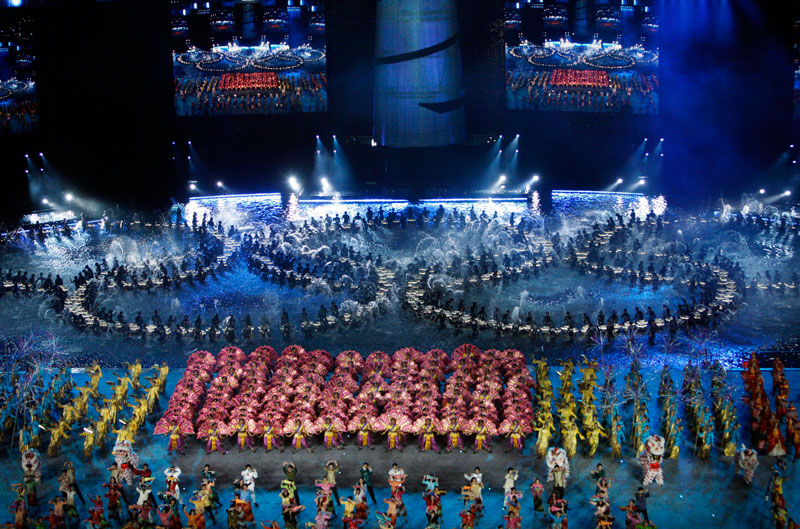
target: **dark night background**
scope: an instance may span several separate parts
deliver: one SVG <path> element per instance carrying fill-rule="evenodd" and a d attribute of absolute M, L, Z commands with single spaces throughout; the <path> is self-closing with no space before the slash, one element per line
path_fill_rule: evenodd
<path fill-rule="evenodd" d="M 184 201 L 189 177 L 205 182 L 223 178 L 229 188 L 242 192 L 282 190 L 288 174 L 305 175 L 311 171 L 317 133 L 329 147 L 331 134 L 336 134 L 350 165 L 350 178 L 343 186 L 374 196 L 399 191 L 410 197 L 441 194 L 455 196 L 480 185 L 488 154 L 485 137 L 520 134 L 519 174 L 541 173 L 543 188 L 602 189 L 618 173 L 644 137 L 665 137 L 663 165 L 657 177 L 651 177 L 652 190 L 666 193 L 673 203 L 704 203 L 773 183 L 786 187 L 796 184 L 797 174 L 775 162 L 798 137 L 798 124 L 792 120 L 792 21 L 798 16 L 796 2 L 754 2 L 750 0 L 680 2 L 661 0 L 660 114 L 656 116 L 623 116 L 506 110 L 504 100 L 503 2 L 495 0 L 459 0 L 462 60 L 467 106 L 468 144 L 449 148 L 392 150 L 371 147 L 375 0 L 327 0 L 327 73 L 329 81 L 329 112 L 321 115 L 174 117 L 169 6 L 165 1 L 128 0 L 106 1 L 74 0 L 17 8 L 35 13 L 40 34 L 36 44 L 40 130 L 33 134 L 0 137 L 4 184 L 2 218 L 14 220 L 31 209 L 23 154 L 44 152 L 52 170 L 76 192 L 112 203 L 147 208 L 168 206 L 170 198 Z M 189 139 L 202 165 L 191 174 L 185 162 Z"/>

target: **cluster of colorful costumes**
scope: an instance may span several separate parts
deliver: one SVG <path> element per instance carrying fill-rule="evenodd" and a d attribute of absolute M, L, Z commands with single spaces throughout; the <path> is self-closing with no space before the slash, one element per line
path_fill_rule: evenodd
<path fill-rule="evenodd" d="M 743 377 L 748 404 L 751 412 L 751 425 L 754 447 L 760 452 L 773 457 L 782 457 L 787 455 L 787 437 L 794 446 L 795 452 L 794 459 L 798 459 L 800 450 L 800 424 L 795 406 L 789 399 L 789 390 L 788 381 L 785 376 L 783 363 L 777 358 L 775 362 L 772 373 L 773 384 L 772 392 L 775 396 L 776 407 L 774 412 L 765 389 L 763 377 L 755 354 L 751 354 L 750 359 L 744 363 Z M 785 422 L 786 437 L 781 431 L 780 426 Z"/>
<path fill-rule="evenodd" d="M 86 370 L 89 380 L 85 385 L 77 387 L 68 368 L 62 367 L 52 377 L 46 389 L 41 369 L 25 372 L 15 372 L 7 382 L 18 389 L 12 393 L 23 397 L 24 407 L 18 412 L 13 412 L 14 398 L 10 399 L 1 407 L 3 426 L 16 415 L 18 443 L 21 454 L 44 445 L 43 432 L 51 433 L 47 442 L 47 454 L 51 457 L 56 457 L 64 440 L 70 437 L 75 426 L 83 424 L 79 432 L 83 439 L 83 456 L 90 459 L 94 449 L 104 447 L 109 433 L 116 433 L 116 440 L 133 441 L 139 429 L 144 425 L 146 417 L 158 404 L 159 395 L 164 391 L 169 368 L 156 366 L 157 374 L 147 379 L 150 383 L 147 387 L 140 386 L 141 364 L 138 360 L 133 364 L 128 364 L 128 371 L 122 376 L 117 376 L 115 381 L 107 381 L 111 391 L 111 398 L 104 398 L 100 391 L 100 383 L 104 374 L 96 361 Z M 129 402 L 131 388 L 135 391 L 134 402 Z M 93 403 L 96 413 L 89 414 Z M 124 426 L 117 428 L 118 423 Z"/>
<path fill-rule="evenodd" d="M 525 367 L 525 359 L 518 350 L 482 351 L 473 345 L 462 345 L 450 357 L 442 350 L 432 350 L 425 353 L 411 348 L 399 349 L 393 356 L 377 351 L 364 358 L 356 351 L 345 351 L 334 358 L 324 350 L 306 351 L 298 346 L 287 347 L 279 357 L 270 347 L 260 347 L 248 356 L 236 347 L 225 347 L 216 358 L 208 352 L 193 352 L 183 377 L 173 393 L 166 412 L 157 424 L 156 433 L 169 436 L 169 451 L 181 451 L 186 436 L 194 435 L 206 441 L 207 452 L 224 451 L 222 440 L 234 436 L 239 450 L 254 450 L 256 437 L 262 438 L 266 449 L 283 449 L 284 437 L 294 449 L 310 449 L 308 442 L 309 436 L 320 436 L 325 449 L 343 448 L 345 434 L 353 435 L 359 448 L 374 448 L 375 435 L 385 435 L 387 450 L 403 450 L 408 436 L 417 435 L 420 451 L 439 451 L 442 439 L 446 450 L 464 449 L 464 436 L 473 436 L 473 451 L 490 450 L 492 439 L 499 434 L 508 438 L 508 449 L 522 450 L 524 437 L 532 431 L 533 409 L 530 391 L 534 381 Z"/>

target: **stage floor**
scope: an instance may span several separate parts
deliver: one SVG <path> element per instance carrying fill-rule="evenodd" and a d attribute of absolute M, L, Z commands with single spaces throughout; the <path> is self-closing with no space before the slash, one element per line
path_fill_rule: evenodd
<path fill-rule="evenodd" d="M 187 442 L 186 456 L 166 454 L 166 438 L 153 436 L 152 430 L 161 413 L 157 411 L 150 416 L 135 445 L 141 463 L 148 463 L 156 476 L 155 491 L 164 490 L 163 469 L 173 462 L 182 469 L 181 483 L 183 496 L 186 500 L 199 485 L 198 476 L 207 462 L 218 472 L 218 487 L 224 507 L 233 498 L 232 482 L 249 463 L 260 472 L 257 484 L 259 507 L 255 510 L 257 521 L 280 520 L 279 482 L 282 478 L 281 463 L 292 459 L 298 468 L 299 496 L 308 509 L 299 517 L 302 524 L 313 519 L 313 481 L 323 477 L 323 465 L 329 459 L 337 459 L 342 472 L 338 479 L 340 496 L 348 496 L 350 485 L 356 482 L 361 464 L 366 461 L 373 467 L 378 510 L 384 510 L 388 491 L 385 478 L 392 463 L 397 462 L 408 474 L 406 501 L 409 520 L 399 522 L 398 527 L 421 528 L 425 526 L 424 503 L 421 496 L 421 478 L 426 473 L 436 473 L 448 494 L 443 499 L 444 527 L 457 527 L 460 523 L 459 489 L 466 482 L 462 475 L 479 465 L 484 474 L 484 515 L 477 527 L 496 527 L 503 523 L 502 498 L 503 475 L 511 465 L 521 471 L 517 487 L 526 493 L 522 501 L 523 527 L 546 527 L 543 515 L 534 516 L 529 487 L 534 476 L 546 478 L 545 463 L 530 454 L 536 438 L 528 438 L 525 453 L 504 453 L 505 444 L 496 443 L 494 453 L 420 453 L 412 441 L 403 453 L 386 453 L 382 445 L 373 450 L 360 450 L 348 444 L 345 450 L 327 451 L 315 444 L 313 453 L 284 451 L 265 453 L 261 446 L 256 453 L 238 453 L 230 440 L 225 444 L 231 453 L 206 455 L 199 442 Z M 691 434 L 686 434 L 679 460 L 666 460 L 664 464 L 665 486 L 650 485 L 649 516 L 660 527 L 709 527 L 742 528 L 772 527 L 769 505 L 763 500 L 774 458 L 762 456 L 752 486 L 744 483 L 731 460 L 715 449 L 710 460 L 700 460 L 693 455 Z M 586 458 L 581 449 L 571 463 L 571 473 L 565 496 L 570 505 L 569 522 L 571 527 L 594 527 L 593 507 L 589 502 L 595 487 L 588 474 L 601 461 L 612 481 L 610 494 L 616 527 L 624 527 L 624 515 L 617 507 L 627 503 L 641 482 L 641 471 L 631 448 L 625 447 L 622 460 L 611 459 L 609 446 L 602 444 L 595 458 Z M 56 494 L 56 478 L 64 461 L 70 459 L 76 462 L 79 483 L 85 497 L 106 492 L 100 486 L 109 477 L 106 469 L 113 460 L 111 453 L 112 440 L 89 461 L 83 461 L 81 452 L 82 440 L 75 426 L 59 457 L 52 460 L 43 455 L 45 467 L 39 498 L 43 505 Z M 658 359 L 654 358 L 652 364 L 643 370 L 651 395 L 649 404 L 653 432 L 658 432 L 660 411 L 656 392 L 659 372 Z M 799 463 L 790 464 L 784 492 L 790 513 L 798 517 L 797 501 L 800 496 Z M 741 399 L 743 390 L 739 371 L 730 371 L 729 377 L 740 420 L 743 424 L 742 439 L 748 441 L 747 421 L 749 413 Z M 0 462 L 0 468 L 10 482 L 21 481 L 19 456 L 15 448 L 5 452 Z M 169 375 L 166 394 L 160 401 L 162 411 L 181 374 L 181 370 L 175 370 Z M 800 371 L 786 370 L 793 398 L 796 402 L 800 385 Z M 13 500 L 14 494 L 4 486 L 0 498 L 6 506 Z M 625 364 L 615 372 L 618 386 L 629 369 Z M 367 528 L 377 527 L 372 504 Z M 680 367 L 676 365 L 672 377 L 679 385 L 681 378 Z M 219 511 L 217 527 L 225 527 L 225 513 Z M 623 413 L 630 429 L 630 406 L 623 406 Z M 771 387 L 770 371 L 764 371 L 765 387 Z M 78 506 L 82 519 L 88 516 L 87 506 Z M 558 375 L 552 366 L 551 377 L 557 388 Z M 107 370 L 104 380 L 113 380 L 114 371 Z M 76 381 L 83 384 L 86 375 L 75 374 Z"/>

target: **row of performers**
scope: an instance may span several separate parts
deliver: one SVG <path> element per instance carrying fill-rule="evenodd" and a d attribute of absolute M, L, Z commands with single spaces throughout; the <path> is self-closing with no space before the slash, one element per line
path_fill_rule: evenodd
<path fill-rule="evenodd" d="M 456 417 L 443 419 L 423 417 L 413 421 L 403 414 L 391 414 L 387 416 L 370 418 L 363 416 L 347 423 L 337 417 L 325 416 L 314 421 L 306 419 L 290 419 L 283 424 L 241 419 L 230 425 L 217 422 L 208 423 L 196 433 L 197 438 L 205 441 L 208 454 L 214 451 L 226 452 L 222 442 L 229 437 L 234 437 L 239 451 L 250 450 L 255 452 L 255 439 L 261 438 L 266 451 L 274 449 L 283 451 L 287 438 L 293 452 L 303 449 L 313 451 L 308 441 L 311 437 L 320 436 L 325 450 L 345 448 L 345 434 L 353 435 L 359 448 L 375 449 L 375 435 L 386 436 L 386 450 L 404 450 L 409 436 L 417 436 L 419 451 L 440 451 L 439 438 L 445 437 L 444 451 L 465 450 L 464 437 L 469 436 L 474 437 L 472 445 L 474 453 L 483 450 L 491 452 L 493 439 L 499 435 L 508 439 L 506 451 L 524 449 L 524 437 L 533 431 L 530 426 L 526 426 L 518 419 L 509 419 L 497 426 L 481 418 L 470 420 Z M 157 428 L 156 433 L 169 435 L 168 450 L 170 454 L 174 451 L 182 453 L 187 436 L 194 433 L 193 428 L 185 423 L 172 422 L 165 428 Z"/>

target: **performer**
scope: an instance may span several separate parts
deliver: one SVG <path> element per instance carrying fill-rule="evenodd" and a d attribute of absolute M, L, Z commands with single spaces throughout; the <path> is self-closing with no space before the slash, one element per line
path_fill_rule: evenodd
<path fill-rule="evenodd" d="M 462 452 L 464 451 L 464 447 L 461 433 L 463 430 L 464 419 L 454 416 L 443 420 L 443 428 L 447 434 L 447 445 L 445 450 L 448 454 L 452 450 L 458 450 Z"/>
<path fill-rule="evenodd" d="M 214 451 L 218 451 L 223 454 L 227 454 L 229 452 L 224 449 L 219 438 L 223 433 L 220 428 L 220 424 L 216 422 L 212 422 L 206 429 L 204 433 L 207 440 L 206 447 L 206 454 L 209 455 Z"/>
<path fill-rule="evenodd" d="M 331 491 L 333 495 L 336 500 L 336 505 L 341 505 L 336 484 L 337 484 L 336 476 L 340 473 L 338 463 L 336 460 L 329 460 L 324 464 L 325 475 L 324 482 L 331 485 Z"/>
<path fill-rule="evenodd" d="M 183 505 L 179 482 L 179 478 L 181 474 L 181 469 L 173 465 L 165 469 L 164 473 L 166 480 L 167 491 L 166 493 L 168 497 L 172 497 L 181 505 Z"/>
<path fill-rule="evenodd" d="M 341 433 L 343 426 L 340 419 L 333 419 L 329 416 L 326 416 L 323 420 L 323 424 L 321 428 L 323 435 L 323 442 L 326 450 L 330 450 L 331 448 L 335 447 L 341 450 L 344 442 Z"/>
<path fill-rule="evenodd" d="M 245 469 L 241 473 L 244 490 L 245 495 L 249 495 L 252 501 L 253 506 L 258 507 L 255 490 L 255 481 L 258 477 L 258 472 L 249 464 L 247 464 Z"/>
<path fill-rule="evenodd" d="M 351 430 L 356 434 L 359 450 L 368 446 L 372 451 L 374 449 L 372 437 L 372 429 L 368 421 L 367 417 L 362 415 L 358 424 L 351 423 Z M 356 428 L 352 428 L 353 425 Z"/>
<path fill-rule="evenodd" d="M 292 436 L 292 450 L 295 454 L 299 449 L 304 448 L 310 453 L 314 451 L 308 446 L 307 437 L 309 432 L 308 431 L 306 423 L 307 421 L 303 419 L 296 419 L 293 425 L 290 423 L 286 428 L 285 434 Z"/>
<path fill-rule="evenodd" d="M 506 474 L 504 478 L 504 483 L 503 487 L 504 491 L 504 507 L 508 506 L 509 495 L 513 488 L 515 490 L 515 483 L 519 476 L 519 472 L 512 467 L 509 467 Z"/>
<path fill-rule="evenodd" d="M 533 500 L 535 512 L 544 512 L 542 497 L 544 491 L 544 487 L 539 478 L 535 477 L 531 486 L 531 492 Z"/>
<path fill-rule="evenodd" d="M 769 427 L 766 440 L 767 450 L 767 455 L 774 457 L 781 457 L 786 456 L 785 441 L 780 431 L 777 418 L 773 418 Z"/>
<path fill-rule="evenodd" d="M 264 421 L 262 424 L 263 436 L 263 442 L 264 446 L 268 452 L 277 447 L 279 451 L 283 453 L 283 445 L 281 441 L 281 436 L 278 432 L 278 429 L 273 422 Z"/>
<path fill-rule="evenodd" d="M 490 453 L 493 451 L 490 444 L 492 434 L 492 430 L 483 418 L 479 418 L 476 426 L 474 430 L 475 438 L 473 450 L 473 454 L 483 449 Z"/>
<path fill-rule="evenodd" d="M 233 430 L 237 438 L 237 446 L 240 453 L 247 447 L 251 452 L 255 452 L 252 436 L 256 429 L 255 421 L 252 419 L 246 421 L 241 417 Z"/>
<path fill-rule="evenodd" d="M 531 433 L 520 424 L 520 420 L 515 416 L 513 419 L 504 421 L 499 428 L 499 432 L 508 438 L 508 445 L 505 451 L 507 453 L 517 448 L 521 453 L 524 448 L 524 435 Z"/>
<path fill-rule="evenodd" d="M 436 426 L 430 417 L 425 417 L 422 421 L 418 428 L 419 434 L 419 451 L 422 452 L 432 450 L 439 454 L 439 448 L 436 442 L 435 436 L 436 432 Z"/>
<path fill-rule="evenodd" d="M 372 501 L 375 505 L 377 503 L 375 497 L 372 482 L 373 471 L 371 467 L 368 463 L 364 462 L 360 471 L 361 477 Z"/>
<path fill-rule="evenodd" d="M 295 485 L 296 481 L 297 467 L 290 461 L 285 461 L 282 465 L 282 469 L 286 477 L 285 481 L 289 482 L 290 484 L 294 486 L 294 490 L 292 495 L 296 504 L 300 505 L 299 498 L 299 494 Z"/>
<path fill-rule="evenodd" d="M 737 475 L 740 471 L 742 472 L 744 481 L 749 485 L 752 481 L 755 470 L 759 464 L 756 451 L 742 445 L 737 458 Z"/>
<path fill-rule="evenodd" d="M 395 417 L 391 417 L 390 422 L 388 426 L 383 433 L 387 436 L 387 451 L 395 449 L 401 452 L 403 451 L 403 432 Z"/>

